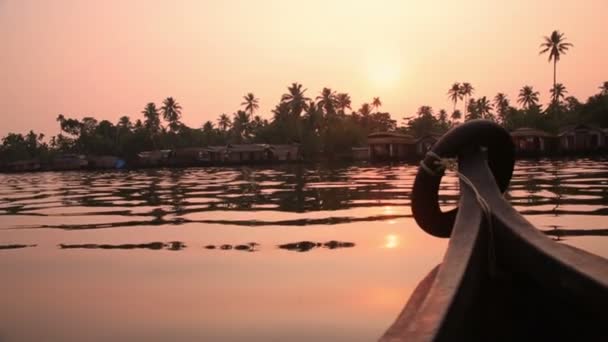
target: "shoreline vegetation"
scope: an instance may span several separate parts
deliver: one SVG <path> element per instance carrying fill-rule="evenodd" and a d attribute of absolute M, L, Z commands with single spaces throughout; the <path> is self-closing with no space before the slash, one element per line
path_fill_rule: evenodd
<path fill-rule="evenodd" d="M 552 99 L 544 107 L 539 100 L 540 92 L 528 85 L 522 86 L 516 99 L 510 99 L 502 92 L 493 97 L 483 96 L 475 97 L 475 88 L 469 82 L 455 83 L 448 89 L 447 96 L 454 105 L 451 113 L 444 109 L 434 110 L 431 106 L 423 105 L 413 115 L 404 117 L 400 124 L 387 112 L 381 111 L 382 101 L 377 96 L 354 111 L 349 93 L 335 91 L 326 87 L 314 98 L 300 83 L 292 83 L 273 110 L 271 120 L 257 114 L 260 100 L 252 92 L 243 96 L 240 110 L 230 115 L 222 113 L 215 122 L 207 121 L 198 128 L 185 125 L 181 120 L 183 109 L 174 97 L 166 97 L 159 108 L 154 102 L 146 104 L 139 119 L 123 116 L 116 123 L 87 116 L 79 120 L 59 114 L 57 119 L 61 132 L 46 141 L 44 135 L 31 131 L 27 134 L 11 133 L 2 138 L 0 149 L 0 171 L 58 170 L 88 168 L 92 169 L 157 166 L 223 165 L 236 161 L 242 165 L 257 160 L 268 162 L 291 161 L 336 161 L 353 159 L 353 150 L 368 147 L 368 136 L 373 133 L 390 132 L 420 139 L 431 135 L 437 137 L 464 121 L 483 119 L 498 122 L 511 132 L 519 132 L 519 140 L 514 138 L 516 145 L 524 150 L 533 150 L 537 156 L 552 155 L 550 145 L 565 145 L 561 150 L 588 153 L 592 144 L 595 150 L 605 149 L 608 131 L 608 80 L 599 86 L 599 92 L 583 102 L 573 96 L 569 96 L 566 87 L 557 81 L 557 62 L 573 45 L 565 41 L 564 33 L 553 31 L 540 46 L 540 54 L 548 54 L 549 62 L 553 62 L 553 85 L 549 91 Z M 583 126 L 597 131 L 595 138 L 581 139 L 562 137 L 565 130 Z M 181 152 L 190 151 L 192 163 L 177 162 L 170 157 Z M 239 154 L 239 158 L 231 159 L 225 156 L 233 152 Z M 157 162 L 149 163 L 149 156 L 158 156 Z M 297 153 L 288 150 L 290 146 L 297 146 Z M 553 142 L 544 142 L 545 138 L 555 138 Z M 569 133 L 575 137 L 579 131 Z M 260 157 L 254 158 L 256 152 Z"/>

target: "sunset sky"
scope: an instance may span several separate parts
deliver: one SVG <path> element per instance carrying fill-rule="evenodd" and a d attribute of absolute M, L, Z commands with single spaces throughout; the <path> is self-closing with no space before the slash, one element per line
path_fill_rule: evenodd
<path fill-rule="evenodd" d="M 315 97 L 324 86 L 351 94 L 354 109 L 378 95 L 395 120 L 410 115 L 422 104 L 452 110 L 446 91 L 454 81 L 469 81 L 476 89 L 474 96 L 493 96 L 499 91 L 507 93 L 513 102 L 520 87 L 527 84 L 539 90 L 545 103 L 552 80 L 552 65 L 538 53 L 542 37 L 555 29 L 562 31 L 574 46 L 558 65 L 558 81 L 565 84 L 570 94 L 583 100 L 597 92 L 601 82 L 608 80 L 608 0 L 551 1 L 547 0 L 490 1 L 486 0 L 437 1 L 399 0 L 392 1 L 314 0 L 296 2 L 283 0 L 229 1 L 58 0 L 54 1 L 0 0 L 0 72 L 1 136 L 11 131 L 24 133 L 31 129 L 49 134 L 59 133 L 56 118 L 59 113 L 72 117 L 90 116 L 115 122 L 121 115 L 129 115 L 134 122 L 147 102 L 160 102 L 167 96 L 174 96 L 183 106 L 183 122 L 195 128 L 223 113 L 230 114 L 237 110 L 245 93 L 252 92 L 261 100 L 260 116 L 267 118 L 290 82 L 303 83 L 309 97 Z"/>

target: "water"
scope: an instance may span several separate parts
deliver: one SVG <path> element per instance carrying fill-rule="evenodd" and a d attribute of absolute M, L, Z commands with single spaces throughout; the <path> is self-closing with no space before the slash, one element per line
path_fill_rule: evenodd
<path fill-rule="evenodd" d="M 0 175 L 0 341 L 129 341 L 133 340 L 284 341 L 368 341 L 377 339 L 397 316 L 417 283 L 441 260 L 448 241 L 427 236 L 414 224 L 408 204 L 416 166 L 401 165 L 389 167 L 354 166 L 335 168 L 287 166 L 268 168 L 212 168 L 115 172 L 77 172 Z M 608 258 L 607 220 L 608 208 L 608 160 L 569 160 L 565 161 L 519 161 L 508 197 L 515 207 L 540 229 L 551 231 L 553 238 Z M 459 193 L 456 178 L 450 174 L 442 183 L 442 207 L 454 207 Z"/>

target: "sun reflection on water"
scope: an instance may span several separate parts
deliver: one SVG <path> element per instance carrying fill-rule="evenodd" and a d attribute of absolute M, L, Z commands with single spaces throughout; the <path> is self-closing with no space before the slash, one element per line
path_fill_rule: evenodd
<path fill-rule="evenodd" d="M 385 240 L 384 247 L 389 249 L 393 249 L 399 246 L 400 242 L 399 240 L 399 236 L 398 236 L 394 234 L 390 234 L 385 236 Z"/>

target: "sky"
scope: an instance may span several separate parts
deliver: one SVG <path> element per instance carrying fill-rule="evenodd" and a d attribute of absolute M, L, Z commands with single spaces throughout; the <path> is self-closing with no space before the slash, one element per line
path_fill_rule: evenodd
<path fill-rule="evenodd" d="M 270 119 L 272 109 L 292 82 L 303 83 L 309 97 L 316 97 L 324 86 L 351 94 L 354 110 L 378 95 L 383 103 L 382 110 L 390 112 L 396 120 L 413 114 L 421 104 L 453 110 L 446 93 L 453 82 L 470 82 L 475 88 L 474 96 L 494 97 L 497 92 L 504 92 L 514 101 L 522 85 L 531 85 L 541 92 L 541 100 L 547 102 L 554 71 L 546 56 L 538 55 L 541 38 L 558 28 L 574 46 L 558 65 L 558 82 L 564 83 L 571 95 L 584 99 L 598 92 L 598 86 L 608 79 L 608 26 L 605 22 L 608 5 L 606 0 L 551 1 L 547 0 L 463 0 L 459 1 L 417 0 L 313 0 L 297 2 L 281 0 L 158 1 L 154 0 L 0 0 L 0 96 L 0 137 L 11 131 L 25 133 L 31 129 L 49 135 L 58 133 L 57 114 L 78 118 L 89 116 L 114 121 L 125 114 L 137 120 L 147 102 L 159 102 L 171 95 L 183 106 L 183 122 L 192 127 L 199 127 L 207 120 L 215 121 L 221 113 L 231 114 L 240 108 L 243 95 L 252 91 L 260 100 L 259 116 Z"/>

